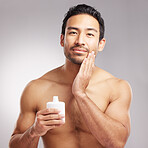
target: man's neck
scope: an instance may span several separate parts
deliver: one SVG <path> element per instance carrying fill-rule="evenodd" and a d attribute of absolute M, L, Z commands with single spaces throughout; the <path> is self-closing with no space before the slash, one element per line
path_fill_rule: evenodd
<path fill-rule="evenodd" d="M 66 79 L 68 83 L 72 84 L 74 79 L 75 79 L 76 76 L 79 71 L 81 65 L 72 63 L 72 62 L 67 59 L 66 60 L 66 61 L 63 67 L 62 68 L 63 72 L 64 70 L 64 74 L 66 77 Z"/>

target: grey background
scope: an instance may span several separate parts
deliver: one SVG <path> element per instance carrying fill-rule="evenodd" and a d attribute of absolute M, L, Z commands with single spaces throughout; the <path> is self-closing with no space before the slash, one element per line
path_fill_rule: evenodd
<path fill-rule="evenodd" d="M 0 146 L 4 148 L 8 147 L 8 142 L 12 133 L 19 114 L 19 109 L 20 97 L 24 88 L 29 81 L 39 77 L 48 71 L 60 65 L 64 64 L 65 59 L 62 48 L 61 48 L 59 43 L 62 21 L 64 15 L 67 11 L 69 7 L 81 3 L 90 4 L 99 10 L 104 18 L 106 27 L 105 37 L 107 41 L 104 51 L 99 54 L 96 59 L 96 65 L 106 70 L 119 78 L 127 80 L 131 85 L 133 92 L 133 98 L 131 106 L 131 133 L 125 148 L 146 148 L 148 144 L 147 140 L 148 130 L 148 120 L 147 111 L 148 97 L 146 90 L 148 87 L 148 80 L 147 78 L 148 74 L 147 65 L 148 61 L 146 57 L 148 53 L 147 49 L 148 21 L 148 10 L 147 12 L 148 1 L 146 0 L 101 0 L 43 0 L 0 0 L 0 133 Z M 42 148 L 42 141 L 40 141 L 39 147 Z"/>

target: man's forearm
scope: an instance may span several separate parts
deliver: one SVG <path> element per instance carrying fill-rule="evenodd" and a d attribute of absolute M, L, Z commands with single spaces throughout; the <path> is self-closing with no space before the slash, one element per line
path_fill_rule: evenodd
<path fill-rule="evenodd" d="M 111 118 L 102 112 L 94 103 L 85 93 L 81 93 L 83 94 L 75 95 L 76 100 L 81 111 L 85 121 L 87 124 L 87 125 L 91 132 L 101 144 L 105 147 L 111 147 L 109 148 L 115 147 L 119 147 L 117 148 L 123 147 L 127 138 L 127 131 L 123 125 L 119 122 Z"/>
<path fill-rule="evenodd" d="M 21 148 L 19 147 L 24 148 L 37 148 L 39 139 L 41 137 L 35 136 L 35 135 L 32 129 L 32 127 L 31 127 L 22 134 L 14 134 L 11 138 L 9 144 L 9 148 Z"/>

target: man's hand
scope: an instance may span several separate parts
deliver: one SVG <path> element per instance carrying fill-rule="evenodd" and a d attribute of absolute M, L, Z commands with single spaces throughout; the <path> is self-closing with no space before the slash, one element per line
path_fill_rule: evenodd
<path fill-rule="evenodd" d="M 64 115 L 60 115 L 58 110 L 53 108 L 49 108 L 51 109 L 45 109 L 38 112 L 37 111 L 36 120 L 32 128 L 32 131 L 33 135 L 38 136 L 42 136 L 46 134 L 48 130 L 50 130 L 56 127 L 58 127 L 64 124 L 64 121 L 63 123 L 62 118 L 64 118 Z"/>
<path fill-rule="evenodd" d="M 94 63 L 95 59 L 94 51 L 90 52 L 92 53 L 89 53 L 88 57 L 84 59 L 82 63 L 79 71 L 75 79 L 74 80 L 72 88 L 72 93 L 75 95 L 82 93 L 85 93 L 85 91 L 89 83 L 94 67 Z"/>

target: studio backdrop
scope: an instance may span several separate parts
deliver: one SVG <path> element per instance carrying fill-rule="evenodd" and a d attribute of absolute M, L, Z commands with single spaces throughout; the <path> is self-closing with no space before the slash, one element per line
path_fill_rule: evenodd
<path fill-rule="evenodd" d="M 93 6 L 102 13 L 105 23 L 105 32 L 106 44 L 104 50 L 98 54 L 95 63 L 99 67 L 107 71 L 117 77 L 128 81 L 132 87 L 133 95 L 131 106 L 131 133 L 125 148 L 147 148 L 148 142 L 147 138 L 148 130 L 148 117 L 147 115 L 148 111 L 147 107 L 148 103 L 148 95 L 147 91 L 148 87 L 148 70 L 147 66 L 148 60 L 147 40 L 148 30 L 148 13 L 147 8 L 148 4 L 148 0 L 67 0 L 0 0 L 0 103 L 0 132 L 1 130 L 0 139 L 0 147 L 4 148 L 8 147 L 9 140 L 12 133 L 20 111 L 20 98 L 24 88 L 32 80 L 38 78 L 47 72 L 59 66 L 63 65 L 65 61 L 65 57 L 63 53 L 63 49 L 60 45 L 60 37 L 62 21 L 64 17 L 64 15 L 71 6 L 84 3 Z M 39 148 L 43 148 L 42 142 L 40 139 Z"/>

